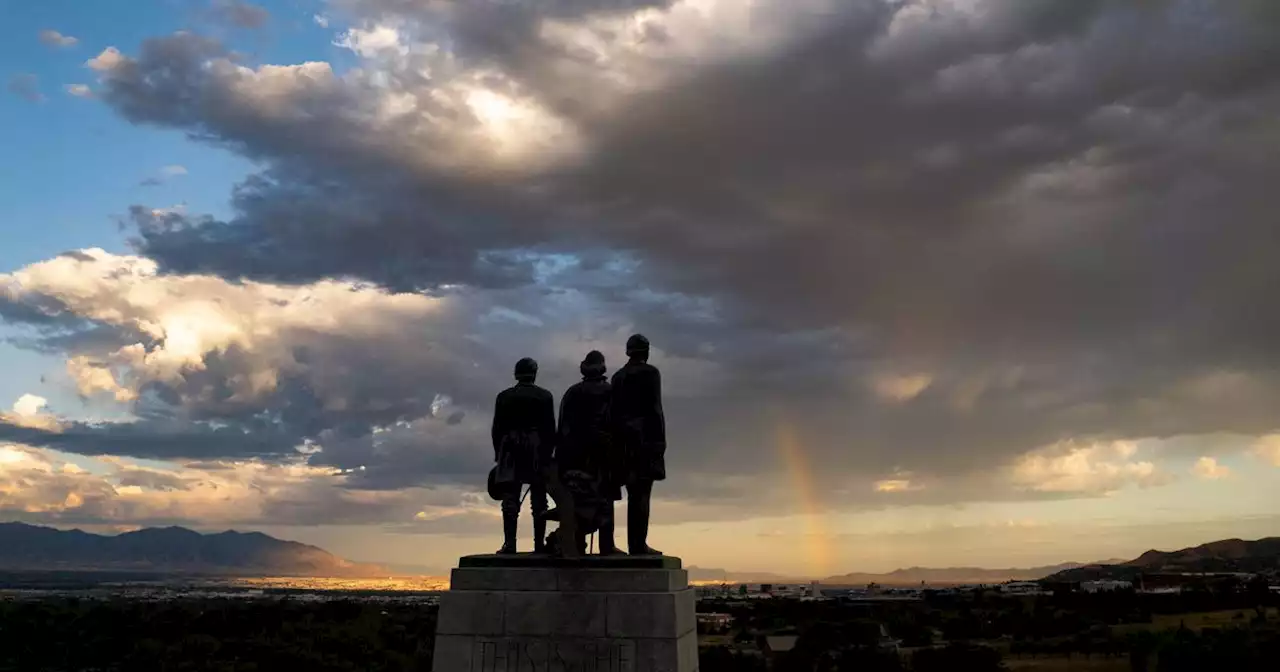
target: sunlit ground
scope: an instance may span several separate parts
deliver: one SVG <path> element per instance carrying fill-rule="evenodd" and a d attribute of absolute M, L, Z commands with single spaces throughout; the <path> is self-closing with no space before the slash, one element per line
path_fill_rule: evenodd
<path fill-rule="evenodd" d="M 359 578 L 293 577 L 235 578 L 226 580 L 226 585 L 233 586 L 266 589 L 292 589 L 330 591 L 406 591 L 406 592 L 447 590 L 449 586 L 449 578 L 443 577 L 419 576 L 415 577 Z"/>

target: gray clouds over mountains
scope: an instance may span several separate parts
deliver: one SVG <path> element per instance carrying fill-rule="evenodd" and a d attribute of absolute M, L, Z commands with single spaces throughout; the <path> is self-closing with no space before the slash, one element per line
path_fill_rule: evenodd
<path fill-rule="evenodd" d="M 67 353 L 83 394 L 112 394 L 143 417 L 127 431 L 112 425 L 0 429 L 0 436 L 72 451 L 193 457 L 286 456 L 310 441 L 310 463 L 353 470 L 348 486 L 375 489 L 476 482 L 485 469 L 487 407 L 518 355 L 533 354 L 556 395 L 573 380 L 580 355 L 601 346 L 616 367 L 630 329 L 651 335 L 671 399 L 673 485 L 664 495 L 713 508 L 767 482 L 781 440 L 802 443 L 830 500 L 849 505 L 1077 496 L 1160 482 L 1159 466 L 1136 458 L 1123 440 L 1223 433 L 1253 437 L 1271 433 L 1280 392 L 1280 323 L 1269 301 L 1280 281 L 1272 176 L 1280 174 L 1280 15 L 1268 1 L 884 0 L 453 2 L 418 0 L 336 0 L 332 10 L 355 26 L 339 40 L 360 57 L 359 67 L 337 73 L 330 64 L 254 65 L 210 39 L 184 32 L 94 57 L 101 99 L 128 121 L 181 130 L 264 166 L 235 189 L 230 221 L 139 206 L 130 211 L 139 257 L 61 258 L 0 290 L 0 314 L 31 326 L 29 345 Z M 1097 479 L 1072 481 L 1059 457 L 1085 454 Z M 690 485 L 706 474 L 723 475 L 724 488 L 700 493 Z"/>

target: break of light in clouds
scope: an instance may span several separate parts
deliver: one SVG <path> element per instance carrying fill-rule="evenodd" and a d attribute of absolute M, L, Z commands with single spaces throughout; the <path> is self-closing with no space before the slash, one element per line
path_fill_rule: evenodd
<path fill-rule="evenodd" d="M 1280 323 L 1270 305 L 1280 278 L 1271 176 L 1280 173 L 1280 16 L 1270 2 L 945 0 L 586 0 L 563 2 L 333 0 L 304 8 L 280 0 L 203 2 L 189 12 L 148 0 L 114 22 L 96 21 L 106 9 L 63 1 L 22 8 L 1 30 L 15 49 L 0 106 L 16 129 L 3 215 L 12 226 L 0 255 L 1 364 L 15 372 L 0 387 L 0 507 L 4 518 L 106 529 L 153 524 L 254 527 L 321 544 L 353 559 L 448 567 L 456 555 L 497 547 L 496 505 L 483 494 L 491 403 L 521 355 L 539 359 L 542 383 L 560 397 L 586 350 L 601 349 L 615 370 L 633 330 L 650 336 L 667 395 L 670 479 L 656 486 L 654 545 L 697 565 L 818 575 L 919 565 L 1026 565 L 1123 557 L 1225 537 L 1274 535 L 1280 467 Z"/>

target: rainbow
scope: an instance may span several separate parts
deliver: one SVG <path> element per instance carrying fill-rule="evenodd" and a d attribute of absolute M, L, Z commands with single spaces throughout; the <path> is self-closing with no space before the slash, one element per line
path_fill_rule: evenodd
<path fill-rule="evenodd" d="M 813 576 L 827 576 L 832 565 L 833 553 L 828 532 L 826 528 L 825 511 L 817 496 L 809 460 L 793 423 L 780 417 L 775 423 L 775 430 L 778 454 L 788 472 L 801 514 L 805 521 L 806 547 L 809 570 Z"/>

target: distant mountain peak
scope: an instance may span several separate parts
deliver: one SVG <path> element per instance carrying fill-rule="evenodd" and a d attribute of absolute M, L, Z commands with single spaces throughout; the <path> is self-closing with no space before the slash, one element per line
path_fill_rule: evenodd
<path fill-rule="evenodd" d="M 1057 573 L 1049 577 L 1049 580 L 1065 582 L 1114 578 L 1128 580 L 1141 573 L 1258 572 L 1280 568 L 1280 537 L 1271 537 L 1252 541 L 1237 539 L 1220 540 L 1174 551 L 1149 550 L 1132 560 L 1089 566 Z"/>
<path fill-rule="evenodd" d="M 242 533 L 230 530 L 213 534 L 205 534 L 179 526 L 142 529 L 113 536 L 92 534 L 77 530 L 63 531 L 52 528 L 14 522 L 0 524 L 0 569 L 133 570 L 209 574 L 263 574 L 297 576 L 364 576 L 386 574 L 382 568 L 350 562 L 314 546 L 278 539 L 259 532 Z"/>

